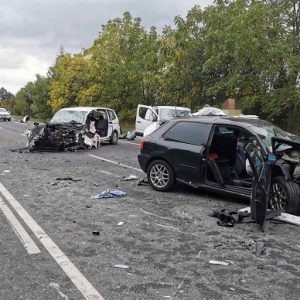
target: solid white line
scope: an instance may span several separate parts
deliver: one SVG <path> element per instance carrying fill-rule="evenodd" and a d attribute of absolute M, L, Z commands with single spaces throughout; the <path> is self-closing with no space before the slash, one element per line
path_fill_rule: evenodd
<path fill-rule="evenodd" d="M 129 144 L 137 146 L 140 146 L 140 144 L 138 143 L 123 141 L 120 141 L 119 139 L 119 143 Z"/>
<path fill-rule="evenodd" d="M 40 250 L 28 234 L 24 228 L 9 208 L 1 197 L 0 198 L 0 208 L 7 219 L 11 225 L 13 230 L 23 245 L 26 250 L 27 250 L 28 254 L 36 254 L 41 252 Z"/>
<path fill-rule="evenodd" d="M 88 155 L 90 156 L 97 159 L 102 160 L 106 162 L 107 162 L 123 167 L 132 169 L 136 171 L 138 171 L 144 173 L 142 170 L 131 166 L 127 165 L 114 161 L 107 159 L 97 156 L 90 154 Z"/>
<path fill-rule="evenodd" d="M 44 246 L 49 253 L 63 270 L 80 292 L 81 292 L 85 299 L 92 300 L 105 300 L 84 276 L 69 259 L 52 240 L 38 224 L 27 212 L 22 206 L 10 193 L 3 185 L 4 184 L 0 183 L 0 191 L 14 209 Z"/>

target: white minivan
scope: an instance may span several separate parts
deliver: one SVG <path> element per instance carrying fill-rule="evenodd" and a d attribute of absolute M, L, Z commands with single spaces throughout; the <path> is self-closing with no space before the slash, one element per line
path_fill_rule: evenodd
<path fill-rule="evenodd" d="M 143 136 L 147 135 L 151 133 L 158 128 L 161 124 L 174 118 L 181 117 L 190 117 L 191 111 L 189 108 L 176 106 L 148 106 L 139 104 L 137 110 L 135 128 L 136 132 L 136 136 Z"/>
<path fill-rule="evenodd" d="M 101 107 L 70 107 L 58 110 L 49 122 L 40 124 L 36 123 L 32 129 L 26 130 L 25 134 L 28 139 L 27 145 L 31 151 L 57 150 L 58 151 L 75 151 L 79 149 L 98 147 L 103 142 L 108 142 L 112 144 L 117 144 L 120 133 L 120 127 L 118 117 L 113 109 Z"/>

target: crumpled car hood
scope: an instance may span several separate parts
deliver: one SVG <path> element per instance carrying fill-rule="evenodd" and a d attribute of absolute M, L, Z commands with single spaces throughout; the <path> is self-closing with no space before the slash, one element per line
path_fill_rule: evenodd
<path fill-rule="evenodd" d="M 300 137 L 298 136 L 291 136 L 287 138 L 283 138 L 273 137 L 272 140 L 272 152 L 275 154 L 277 150 L 280 146 L 280 145 L 285 144 L 290 146 L 293 147 L 294 150 L 300 150 Z"/>
<path fill-rule="evenodd" d="M 276 162 L 276 165 L 280 167 L 285 178 L 288 181 L 293 179 L 299 183 L 300 179 L 300 136 L 291 136 L 287 138 L 275 138 L 277 137 L 272 138 L 272 148 L 273 154 L 277 154 L 279 157 Z M 283 150 L 279 148 L 283 145 L 291 146 Z"/>
<path fill-rule="evenodd" d="M 78 123 L 57 123 L 53 124 L 49 123 L 45 123 L 43 124 L 36 124 L 31 130 L 27 130 L 25 133 L 28 139 L 28 146 L 30 151 L 73 151 L 85 148 L 84 138 L 85 130 L 85 125 Z"/>

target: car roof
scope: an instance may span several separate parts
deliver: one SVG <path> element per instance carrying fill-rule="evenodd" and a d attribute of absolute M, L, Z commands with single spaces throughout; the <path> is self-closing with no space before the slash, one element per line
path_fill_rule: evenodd
<path fill-rule="evenodd" d="M 154 106 L 157 108 L 161 108 L 174 109 L 178 109 L 183 110 L 190 111 L 190 109 L 186 107 L 174 106 Z"/>
<path fill-rule="evenodd" d="M 113 109 L 102 107 L 69 107 L 60 109 L 61 110 L 78 111 L 89 111 L 97 109 L 102 109 L 111 110 Z"/>
<path fill-rule="evenodd" d="M 219 116 L 198 116 L 196 117 L 174 119 L 170 120 L 170 122 L 174 122 L 183 121 L 204 123 L 224 125 L 237 125 L 246 128 L 257 127 L 266 126 L 270 125 L 270 123 L 264 120 L 259 119 L 247 118 L 243 117 L 241 118 L 237 117 Z"/>

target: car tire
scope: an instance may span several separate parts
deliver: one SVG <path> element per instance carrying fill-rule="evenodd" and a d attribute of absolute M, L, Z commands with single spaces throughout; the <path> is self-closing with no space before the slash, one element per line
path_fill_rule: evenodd
<path fill-rule="evenodd" d="M 114 145 L 118 144 L 118 134 L 116 130 L 114 130 L 110 138 L 110 144 Z"/>
<path fill-rule="evenodd" d="M 274 210 L 284 210 L 289 213 L 294 214 L 300 214 L 300 188 L 298 184 L 294 182 L 290 181 L 286 181 L 283 176 L 278 176 L 273 179 L 271 187 L 270 202 L 270 208 Z"/>
<path fill-rule="evenodd" d="M 174 172 L 172 168 L 166 161 L 162 160 L 153 160 L 155 161 L 151 162 L 147 169 L 147 173 L 148 181 L 152 187 L 154 189 L 158 191 L 165 192 L 170 190 L 173 188 L 175 180 Z"/>

